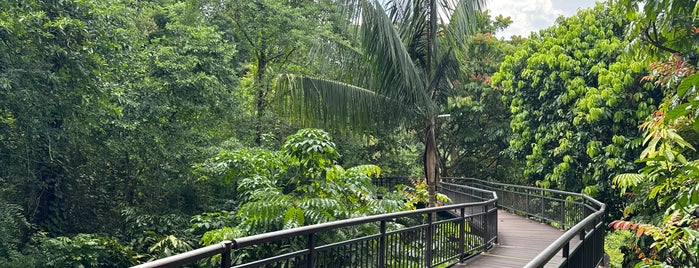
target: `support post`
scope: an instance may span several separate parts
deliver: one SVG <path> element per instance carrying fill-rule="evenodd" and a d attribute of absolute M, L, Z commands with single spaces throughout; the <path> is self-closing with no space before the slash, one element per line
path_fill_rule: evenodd
<path fill-rule="evenodd" d="M 379 248 L 378 246 L 379 253 L 378 266 L 379 268 L 383 268 L 385 267 L 386 259 L 386 221 L 381 221 L 380 224 L 380 231 L 381 235 L 379 238 Z"/>
<path fill-rule="evenodd" d="M 525 211 L 524 211 L 526 216 L 532 215 L 533 217 L 533 214 L 531 214 L 530 207 L 530 199 L 529 190 L 525 190 L 526 198 L 526 204 Z"/>
<path fill-rule="evenodd" d="M 432 245 L 433 223 L 433 218 L 437 217 L 436 216 L 435 213 L 430 213 L 427 217 L 427 225 L 425 235 L 425 258 L 424 263 L 425 261 L 425 267 L 431 267 L 432 257 Z"/>
<path fill-rule="evenodd" d="M 566 228 L 566 222 L 567 224 L 565 217 L 565 202 L 563 197 L 559 202 L 560 210 L 560 217 L 561 225 L 564 227 L 562 228 Z"/>
<path fill-rule="evenodd" d="M 460 220 L 460 224 L 459 229 L 460 227 L 459 253 L 459 263 L 463 263 L 464 262 L 464 258 L 465 252 L 464 254 L 465 248 L 465 234 L 466 236 L 465 227 L 466 223 L 465 212 L 465 207 L 460 208 L 460 215 L 461 219 Z"/>
<path fill-rule="evenodd" d="M 224 252 L 221 253 L 222 257 L 221 262 L 221 268 L 230 268 L 231 266 L 231 255 L 232 241 L 225 241 L 224 244 L 225 248 Z"/>
<path fill-rule="evenodd" d="M 544 211 L 545 213 L 544 198 L 544 190 L 541 190 L 540 195 L 540 207 L 541 205 L 540 217 L 542 220 L 543 221 L 545 217 Z"/>
<path fill-rule="evenodd" d="M 482 222 L 484 230 L 484 237 L 483 235 L 484 241 L 484 250 L 485 250 L 489 249 L 491 245 L 489 244 L 490 236 L 489 224 L 488 205 L 486 204 L 482 206 L 483 210 L 482 219 L 481 223 Z"/>
<path fill-rule="evenodd" d="M 314 242 L 315 238 L 314 233 L 309 233 L 308 236 L 307 247 L 309 251 L 307 256 L 308 258 L 306 262 L 306 268 L 310 268 L 314 267 L 314 258 L 315 260 L 314 251 Z"/>

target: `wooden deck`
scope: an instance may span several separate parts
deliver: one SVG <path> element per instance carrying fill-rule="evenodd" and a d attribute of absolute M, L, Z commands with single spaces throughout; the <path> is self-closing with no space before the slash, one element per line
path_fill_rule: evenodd
<path fill-rule="evenodd" d="M 498 244 L 493 246 L 489 251 L 480 254 L 468 260 L 462 264 L 458 264 L 452 267 L 496 267 L 500 268 L 505 267 L 522 267 L 542 251 L 565 232 L 542 223 L 536 222 L 510 213 L 499 209 L 498 214 Z M 552 260 L 548 265 L 552 266 L 557 263 L 561 253 L 559 251 L 559 257 Z"/>

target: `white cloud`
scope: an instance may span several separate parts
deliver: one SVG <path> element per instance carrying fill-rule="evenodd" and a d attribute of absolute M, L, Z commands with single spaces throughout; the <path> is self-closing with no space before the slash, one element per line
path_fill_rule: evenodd
<path fill-rule="evenodd" d="M 513 21 L 512 25 L 503 31 L 497 33 L 498 36 L 508 38 L 512 35 L 520 35 L 527 38 L 531 32 L 547 28 L 553 25 L 559 16 L 570 16 L 576 13 L 579 8 L 587 8 L 593 6 L 595 2 L 594 0 L 571 1 L 563 0 L 492 0 L 487 3 L 487 7 L 493 17 L 500 14 L 511 17 Z"/>

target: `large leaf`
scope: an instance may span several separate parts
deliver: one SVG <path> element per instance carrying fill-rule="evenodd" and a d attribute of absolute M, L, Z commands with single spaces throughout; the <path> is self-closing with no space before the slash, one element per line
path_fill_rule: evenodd
<path fill-rule="evenodd" d="M 693 111 L 693 106 L 697 104 L 698 103 L 685 103 L 675 107 L 667 113 L 664 120 L 665 122 L 669 122 L 678 118 L 684 116 L 688 114 Z"/>
<path fill-rule="evenodd" d="M 682 80 L 682 81 L 678 87 L 677 91 L 677 95 L 681 97 L 684 97 L 686 93 L 687 93 L 691 90 L 689 89 L 695 89 L 698 84 L 699 86 L 699 73 L 696 73 L 692 75 Z"/>

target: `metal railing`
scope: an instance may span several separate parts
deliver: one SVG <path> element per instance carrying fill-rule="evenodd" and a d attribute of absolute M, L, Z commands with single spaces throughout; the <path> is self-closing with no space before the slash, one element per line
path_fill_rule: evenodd
<path fill-rule="evenodd" d="M 489 248 L 497 241 L 497 196 L 495 192 L 446 182 L 440 185 L 440 189 L 456 202 L 452 205 L 349 219 L 260 234 L 236 239 L 136 266 L 140 268 L 153 267 L 175 267 L 218 255 L 221 256 L 221 267 L 248 267 L 432 267 L 465 261 L 465 259 Z M 248 259 L 244 256 L 255 256 L 255 259 Z M 445 217 L 435 217 L 436 213 Z"/>
<path fill-rule="evenodd" d="M 556 259 L 557 267 L 596 267 L 602 262 L 604 253 L 604 224 L 605 204 L 585 195 L 576 193 L 532 187 L 490 182 L 469 178 L 443 178 L 443 180 L 462 185 L 467 185 L 477 188 L 496 192 L 498 197 L 498 207 L 508 210 L 517 214 L 537 220 L 567 231 L 524 267 L 542 267 L 547 264 L 560 253 L 563 259 Z"/>

